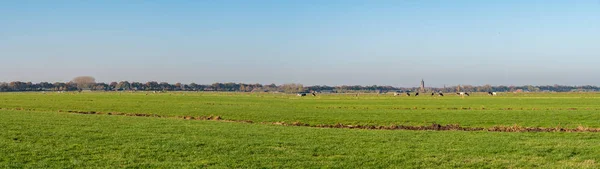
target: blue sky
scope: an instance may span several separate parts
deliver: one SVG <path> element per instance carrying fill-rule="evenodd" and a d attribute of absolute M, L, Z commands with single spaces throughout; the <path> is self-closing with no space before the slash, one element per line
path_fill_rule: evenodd
<path fill-rule="evenodd" d="M 571 85 L 600 85 L 600 79 L 595 76 L 600 69 L 600 0 L 531 0 L 527 1 L 511 0 L 486 1 L 468 0 L 447 1 L 443 0 L 418 1 L 414 0 L 393 0 L 357 1 L 353 0 L 245 1 L 224 0 L 220 1 L 109 1 L 0 1 L 0 81 L 68 81 L 78 75 L 90 75 L 103 82 L 127 80 L 132 81 L 158 81 L 190 83 L 236 82 L 253 83 L 302 83 L 306 85 L 370 85 L 417 86 L 422 77 L 431 86 L 466 84 L 519 85 L 525 84 L 544 85 L 562 84 Z"/>

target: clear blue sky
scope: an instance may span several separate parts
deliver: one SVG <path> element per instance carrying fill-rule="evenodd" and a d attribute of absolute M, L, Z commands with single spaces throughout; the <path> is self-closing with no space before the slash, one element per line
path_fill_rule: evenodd
<path fill-rule="evenodd" d="M 160 1 L 107 0 L 97 1 L 0 1 L 0 81 L 68 81 L 79 75 L 91 75 L 101 82 L 120 81 L 158 81 L 190 83 L 236 82 L 253 83 L 302 83 L 306 85 L 370 85 L 417 86 L 422 77 L 431 86 L 466 84 L 519 85 L 525 84 L 544 85 L 562 84 L 571 85 L 600 85 L 600 13 L 600 0 L 499 0 L 495 1 L 467 0 L 450 1 L 446 0 L 391 0 L 357 1 L 353 0 L 243 1 L 220 0 Z"/>

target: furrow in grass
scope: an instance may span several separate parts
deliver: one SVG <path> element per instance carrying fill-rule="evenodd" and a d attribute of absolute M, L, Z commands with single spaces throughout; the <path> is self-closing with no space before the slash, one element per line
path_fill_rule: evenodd
<path fill-rule="evenodd" d="M 443 131 L 477 131 L 500 132 L 600 132 L 600 128 L 592 128 L 581 126 L 574 128 L 566 128 L 558 126 L 553 128 L 535 127 L 526 127 L 517 125 L 507 126 L 495 126 L 487 128 L 479 127 L 464 127 L 457 124 L 449 124 L 443 125 L 434 123 L 428 126 L 391 125 L 390 126 L 376 125 L 351 125 L 339 123 L 333 124 L 311 124 L 295 121 L 297 122 L 259 122 L 262 124 L 267 124 L 287 126 L 295 126 L 321 128 L 337 128 L 354 129 L 377 130 L 420 130 Z M 175 118 L 187 120 L 207 120 L 227 122 L 248 123 L 255 123 L 250 120 L 237 120 L 223 119 L 222 116 L 215 115 L 207 116 L 163 116 L 155 114 L 135 113 L 105 112 L 85 111 L 71 111 L 73 110 L 65 111 L 59 110 L 59 112 L 63 112 L 75 114 L 98 115 L 109 115 L 132 116 L 143 117 L 166 118 Z M 24 109 L 19 108 L 10 110 L 36 111 L 32 109 Z M 0 110 L 9 110 L 5 108 L 0 108 Z"/>

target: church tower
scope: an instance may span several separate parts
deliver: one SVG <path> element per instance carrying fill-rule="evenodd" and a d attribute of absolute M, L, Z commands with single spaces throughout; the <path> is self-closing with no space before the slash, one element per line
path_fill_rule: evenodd
<path fill-rule="evenodd" d="M 423 92 L 421 93 L 425 92 L 425 83 L 423 79 L 421 81 L 420 88 L 420 92 Z"/>

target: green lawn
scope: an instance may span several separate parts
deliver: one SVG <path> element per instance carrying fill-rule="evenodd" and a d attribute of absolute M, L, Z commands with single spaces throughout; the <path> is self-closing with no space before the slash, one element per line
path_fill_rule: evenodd
<path fill-rule="evenodd" d="M 193 121 L 170 118 L 158 118 L 102 115 L 87 115 L 51 112 L 0 110 L 0 168 L 115 168 L 119 167 L 144 168 L 194 168 L 203 167 L 226 168 L 455 168 L 459 167 L 480 168 L 600 168 L 597 162 L 600 158 L 600 135 L 596 133 L 510 133 L 443 131 L 392 131 L 370 130 L 331 129 L 208 121 Z"/>

